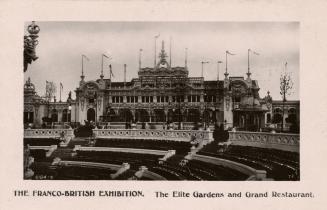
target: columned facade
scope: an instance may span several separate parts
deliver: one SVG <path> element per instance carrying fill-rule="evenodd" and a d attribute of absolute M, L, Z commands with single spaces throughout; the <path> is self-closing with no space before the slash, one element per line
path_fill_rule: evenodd
<path fill-rule="evenodd" d="M 205 81 L 203 77 L 189 77 L 188 66 L 178 67 L 172 67 L 166 60 L 166 56 L 163 42 L 159 56 L 159 60 L 154 67 L 139 68 L 137 77 L 128 82 L 116 82 L 101 77 L 94 81 L 85 81 L 83 74 L 79 86 L 75 89 L 76 97 L 74 101 L 70 95 L 66 102 L 58 102 L 48 101 L 36 94 L 34 86 L 29 79 L 24 86 L 24 124 L 32 123 L 36 125 L 42 125 L 44 116 L 50 118 L 53 123 L 73 122 L 83 124 L 87 121 L 91 121 L 96 124 L 125 123 L 150 123 L 168 124 L 173 123 L 180 128 L 187 125 L 197 125 L 205 128 L 216 124 L 231 128 L 234 127 L 239 130 L 258 131 L 272 123 L 280 123 L 283 117 L 282 103 L 278 102 L 274 103 L 269 95 L 260 99 L 258 82 L 250 78 L 238 77 L 229 77 L 227 72 L 223 80 Z M 284 108 L 284 122 L 299 122 L 299 106 L 291 106 L 292 103 L 285 103 Z M 299 104 L 298 100 L 292 104 Z"/>

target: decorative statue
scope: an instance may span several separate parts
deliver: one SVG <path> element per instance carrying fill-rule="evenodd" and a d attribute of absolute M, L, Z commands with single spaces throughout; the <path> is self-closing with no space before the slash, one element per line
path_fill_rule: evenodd
<path fill-rule="evenodd" d="M 31 64 L 33 60 L 34 61 L 38 59 L 37 55 L 36 57 L 35 49 L 38 44 L 38 39 L 37 41 L 38 35 L 36 34 L 38 34 L 40 30 L 39 26 L 36 25 L 34 21 L 31 22 L 33 23 L 29 25 L 27 29 L 27 30 L 29 33 L 29 35 L 25 35 L 24 38 L 24 55 L 23 53 L 24 59 L 24 72 L 28 71 L 27 70 L 28 64 Z"/>

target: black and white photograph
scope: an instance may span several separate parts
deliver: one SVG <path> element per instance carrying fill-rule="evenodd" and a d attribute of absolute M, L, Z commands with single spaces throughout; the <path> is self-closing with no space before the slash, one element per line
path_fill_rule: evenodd
<path fill-rule="evenodd" d="M 300 181 L 300 73 L 300 41 L 299 22 L 230 22 L 108 21 L 47 21 L 29 20 L 24 23 L 24 85 L 23 124 L 24 132 L 23 179 L 28 180 L 74 180 L 195 181 Z"/>

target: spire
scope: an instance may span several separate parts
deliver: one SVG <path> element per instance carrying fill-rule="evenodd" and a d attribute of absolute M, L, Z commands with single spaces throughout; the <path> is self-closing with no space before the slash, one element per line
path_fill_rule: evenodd
<path fill-rule="evenodd" d="M 164 46 L 164 41 L 162 41 L 162 48 L 160 53 L 159 56 L 160 59 L 159 64 L 167 64 L 166 57 L 168 57 L 165 51 Z"/>

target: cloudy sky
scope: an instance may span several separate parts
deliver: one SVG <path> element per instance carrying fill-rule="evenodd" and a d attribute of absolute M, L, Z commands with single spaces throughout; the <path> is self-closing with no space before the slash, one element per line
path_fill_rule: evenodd
<path fill-rule="evenodd" d="M 39 59 L 30 65 L 25 75 L 25 80 L 30 77 L 39 95 L 45 95 L 45 80 L 52 81 L 57 84 L 57 96 L 59 100 L 59 83 L 61 82 L 64 87 L 62 99 L 66 99 L 69 91 L 74 91 L 79 84 L 81 72 L 81 55 L 85 54 L 91 61 L 85 61 L 84 72 L 87 80 L 93 80 L 98 79 L 101 71 L 101 54 L 111 55 L 112 60 L 104 62 L 104 72 L 105 78 L 109 77 L 108 65 L 112 63 L 114 76 L 113 81 L 123 81 L 123 65 L 127 63 L 127 81 L 137 77 L 139 48 L 143 48 L 142 67 L 154 67 L 154 36 L 160 34 L 157 44 L 157 53 L 161 47 L 161 40 L 165 41 L 166 51 L 169 52 L 169 40 L 172 36 L 172 66 L 184 66 L 185 55 L 184 50 L 188 47 L 188 64 L 190 77 L 201 77 L 201 61 L 209 61 L 210 63 L 205 65 L 204 76 L 206 80 L 217 80 L 217 61 L 220 60 L 224 62 L 220 67 L 219 79 L 222 79 L 225 67 L 225 53 L 226 49 L 237 55 L 228 57 L 228 70 L 231 76 L 246 76 L 247 68 L 247 49 L 252 49 L 261 55 L 250 55 L 252 78 L 258 80 L 260 89 L 260 97 L 265 96 L 267 91 L 271 92 L 273 99 L 280 100 L 279 89 L 279 78 L 287 61 L 287 70 L 291 75 L 294 83 L 292 93 L 287 99 L 299 99 L 299 24 L 295 22 L 37 22 L 41 29 L 39 36 L 39 44 L 36 49 Z"/>

